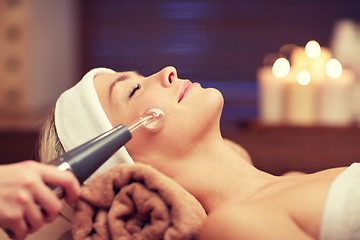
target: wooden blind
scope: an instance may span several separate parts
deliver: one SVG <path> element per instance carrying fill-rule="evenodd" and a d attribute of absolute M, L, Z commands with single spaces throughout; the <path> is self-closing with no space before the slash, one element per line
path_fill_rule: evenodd
<path fill-rule="evenodd" d="M 206 85 L 218 87 L 224 94 L 226 105 L 231 108 L 244 107 L 242 111 L 245 115 L 252 117 L 256 116 L 257 93 L 256 82 L 256 69 L 261 65 L 265 55 L 272 52 L 276 52 L 285 44 L 291 43 L 303 46 L 310 40 L 314 39 L 324 46 L 328 46 L 330 42 L 333 26 L 338 19 L 347 18 L 360 21 L 360 1 L 342 0 L 315 1 L 311 0 L 293 1 L 246 0 L 242 1 L 228 0 L 220 0 L 192 1 L 188 0 L 166 1 L 157 0 L 131 1 L 110 1 L 82 0 L 83 18 L 83 72 L 98 66 L 106 66 L 119 71 L 126 70 L 136 70 L 145 75 L 149 75 L 168 65 L 176 66 L 180 77 L 200 82 Z M 233 117 L 242 117 L 237 115 Z"/>

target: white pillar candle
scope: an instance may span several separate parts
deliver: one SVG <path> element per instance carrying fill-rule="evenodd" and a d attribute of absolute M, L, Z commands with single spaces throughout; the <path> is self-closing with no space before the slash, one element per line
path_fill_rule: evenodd
<path fill-rule="evenodd" d="M 297 72 L 304 70 L 309 69 L 310 59 L 306 54 L 305 49 L 304 47 L 298 47 L 294 48 L 291 54 L 291 61 L 292 69 Z"/>
<path fill-rule="evenodd" d="M 311 80 L 311 75 L 306 71 L 300 71 L 296 76 L 296 81 L 294 77 L 288 86 L 286 118 L 286 122 L 291 125 L 300 125 L 304 126 L 313 125 L 316 123 L 316 88 L 314 84 Z"/>
<path fill-rule="evenodd" d="M 259 101 L 259 109 L 260 121 L 265 124 L 275 125 L 283 123 L 284 109 L 283 105 L 284 101 L 284 96 L 283 90 L 284 86 L 283 82 L 281 78 L 274 75 L 271 67 L 261 67 L 257 72 L 258 85 Z"/>
<path fill-rule="evenodd" d="M 324 81 L 326 77 L 325 70 L 325 66 L 326 62 L 330 59 L 332 55 L 329 49 L 324 47 L 320 47 L 320 45 L 315 41 L 309 41 L 304 48 L 299 47 L 294 49 L 292 53 L 291 58 L 292 65 L 294 70 L 299 72 L 305 70 L 309 72 L 311 76 L 311 81 L 315 84 L 320 84 Z"/>
<path fill-rule="evenodd" d="M 352 108 L 354 112 L 354 120 L 356 124 L 360 127 L 360 81 L 355 81 L 354 87 L 352 93 Z M 356 77 L 356 74 L 355 75 Z"/>
<path fill-rule="evenodd" d="M 328 76 L 321 88 L 320 93 L 319 121 L 322 125 L 342 126 L 348 125 L 352 123 L 354 119 L 354 107 L 352 101 L 353 93 L 353 89 L 355 82 L 355 76 L 354 72 L 348 69 L 341 70 L 341 64 L 337 60 L 333 59 L 327 63 L 327 70 Z"/>
<path fill-rule="evenodd" d="M 309 73 L 311 74 L 312 80 L 315 84 L 321 84 L 325 81 L 326 77 L 326 70 L 325 72 L 326 62 L 332 57 L 331 53 L 329 49 L 324 47 L 320 47 L 321 51 L 320 55 L 312 59 L 311 60 L 309 66 Z"/>

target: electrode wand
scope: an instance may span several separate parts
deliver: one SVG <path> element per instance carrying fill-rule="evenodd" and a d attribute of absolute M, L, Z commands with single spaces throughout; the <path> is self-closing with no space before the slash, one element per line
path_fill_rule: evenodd
<path fill-rule="evenodd" d="M 131 133 L 140 127 L 144 127 L 151 130 L 158 130 L 162 126 L 164 119 L 164 115 L 163 111 L 157 108 L 150 108 L 137 122 L 128 128 L 122 124 L 71 150 L 50 162 L 50 164 L 58 166 L 58 169 L 63 171 L 68 170 L 73 172 L 81 184 L 91 175 L 108 159 L 119 149 L 127 143 L 132 137 Z M 64 197 L 64 190 L 60 187 L 52 187 L 57 196 L 60 198 Z"/>

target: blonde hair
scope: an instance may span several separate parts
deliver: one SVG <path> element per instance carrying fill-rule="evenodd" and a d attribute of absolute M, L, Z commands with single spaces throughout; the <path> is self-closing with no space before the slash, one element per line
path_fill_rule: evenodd
<path fill-rule="evenodd" d="M 53 108 L 45 115 L 44 120 L 42 126 L 40 130 L 38 144 L 39 142 L 39 146 L 38 153 L 39 161 L 42 162 L 47 163 L 59 156 L 63 154 L 65 151 L 58 137 L 56 130 L 54 118 L 54 108 Z"/>
<path fill-rule="evenodd" d="M 55 108 L 52 108 L 44 117 L 44 118 L 39 134 L 38 145 L 39 143 L 38 155 L 39 161 L 44 163 L 48 163 L 57 157 L 65 153 L 65 151 L 60 141 L 56 131 L 54 116 L 54 112 Z M 69 205 L 62 199 L 63 205 L 63 209 L 62 207 L 61 213 L 64 217 L 71 221 L 73 216 L 73 205 Z"/>

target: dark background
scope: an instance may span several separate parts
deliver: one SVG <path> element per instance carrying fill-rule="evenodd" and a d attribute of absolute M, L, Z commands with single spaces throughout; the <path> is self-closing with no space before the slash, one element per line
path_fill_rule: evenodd
<path fill-rule="evenodd" d="M 107 1 L 83 0 L 81 4 L 83 33 L 82 38 L 83 74 L 94 67 L 105 66 L 119 71 L 130 70 L 136 70 L 145 75 L 150 75 L 164 67 L 171 65 L 177 67 L 179 77 L 199 82 L 206 87 L 216 87 L 223 93 L 225 100 L 223 120 L 231 120 L 253 118 L 257 117 L 257 100 L 256 71 L 258 67 L 262 66 L 263 59 L 267 54 L 278 51 L 284 44 L 295 44 L 303 47 L 310 40 L 316 40 L 323 46 L 330 47 L 333 28 L 337 20 L 347 18 L 360 22 L 360 1 L 352 0 L 336 0 L 320 1 L 308 0 L 294 1 L 242 0 L 166 1 L 162 0 L 142 1 Z"/>

